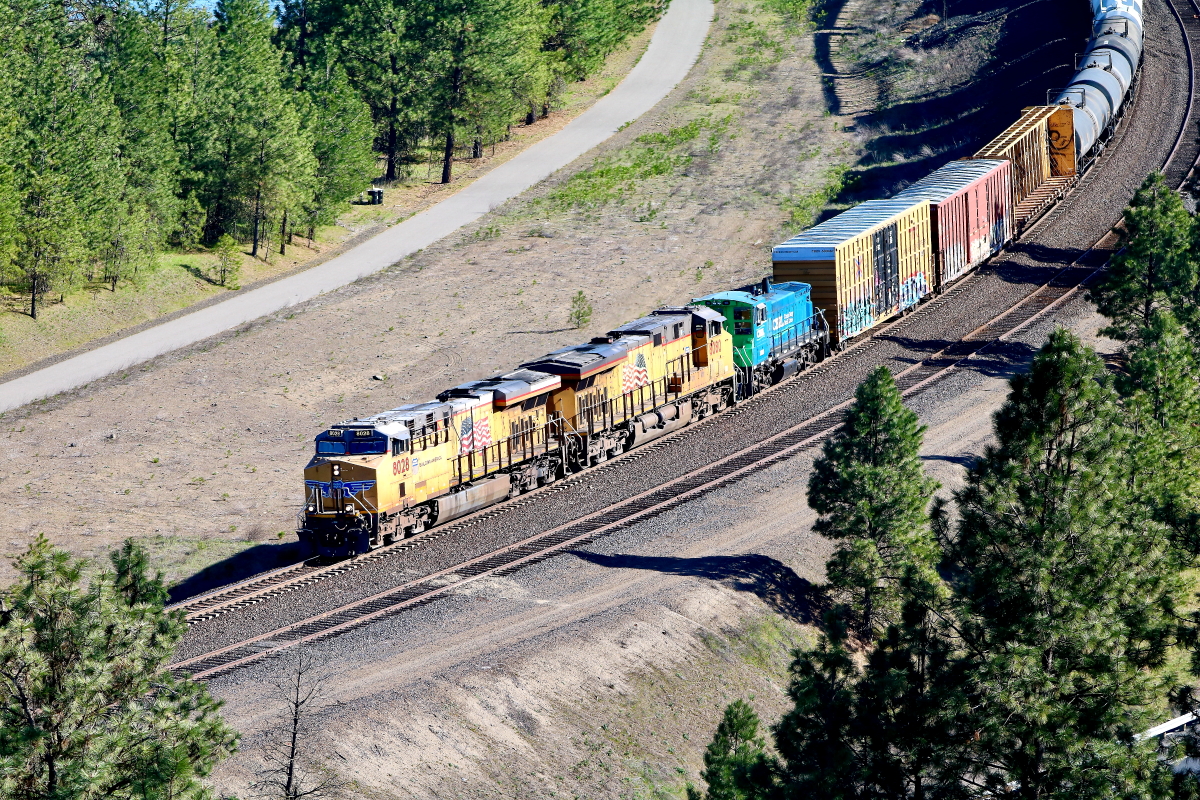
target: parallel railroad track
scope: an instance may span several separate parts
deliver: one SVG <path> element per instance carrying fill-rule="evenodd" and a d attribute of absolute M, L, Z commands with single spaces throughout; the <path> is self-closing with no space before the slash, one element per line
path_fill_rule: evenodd
<path fill-rule="evenodd" d="M 296 645 L 328 638 L 455 592 L 484 578 L 501 576 L 656 515 L 819 444 L 837 429 L 851 401 L 845 401 L 779 433 L 607 508 L 505 546 L 462 563 L 271 632 L 172 665 L 177 672 L 206 680 Z M 347 562 L 327 566 L 305 563 L 269 572 L 172 606 L 183 611 L 189 624 L 205 621 L 308 586 L 382 560 L 536 501 L 541 495 L 566 490 L 571 484 L 623 466 L 682 438 L 701 434 L 706 420 L 561 482 Z M 1072 299 L 1101 271 L 1117 239 L 1111 230 L 1075 261 L 1032 293 L 945 349 L 896 374 L 896 381 L 905 396 L 914 395 Z M 776 392 L 802 392 L 845 358 L 861 355 L 968 291 L 982 276 L 978 270 L 916 311 L 881 328 L 829 360 L 725 412 L 722 418 L 748 413 Z M 1193 48 L 1188 44 L 1190 83 L 1187 112 L 1164 171 L 1180 187 L 1195 171 L 1200 145 L 1186 134 L 1197 123 Z M 1200 43 L 1200 6 L 1193 0 L 1182 14 L 1167 0 L 1186 40 Z M 1054 215 L 1054 210 L 1025 231 L 1026 237 Z"/>

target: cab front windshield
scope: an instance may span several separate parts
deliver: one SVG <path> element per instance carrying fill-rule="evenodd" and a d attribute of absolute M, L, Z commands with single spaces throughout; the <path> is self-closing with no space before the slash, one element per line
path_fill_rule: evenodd
<path fill-rule="evenodd" d="M 317 455 L 370 455 L 385 454 L 387 450 L 387 439 L 370 439 L 345 441 L 335 440 L 317 440 Z"/>

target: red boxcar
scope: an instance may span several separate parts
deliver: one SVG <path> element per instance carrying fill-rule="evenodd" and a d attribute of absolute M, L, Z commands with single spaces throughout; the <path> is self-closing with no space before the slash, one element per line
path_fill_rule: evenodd
<path fill-rule="evenodd" d="M 931 204 L 931 237 L 934 244 L 935 263 L 934 268 L 939 290 L 1000 250 L 1009 240 L 1013 234 L 1012 183 L 1012 166 L 1009 160 L 977 159 L 964 159 L 951 162 L 896 195 L 895 199 L 928 200 Z"/>

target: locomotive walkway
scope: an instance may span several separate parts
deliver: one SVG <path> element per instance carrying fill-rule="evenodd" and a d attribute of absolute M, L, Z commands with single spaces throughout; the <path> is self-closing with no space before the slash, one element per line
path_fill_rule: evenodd
<path fill-rule="evenodd" d="M 713 16 L 713 0 L 672 0 L 641 60 L 618 86 L 558 133 L 538 143 L 445 200 L 319 266 L 142 331 L 119 340 L 0 384 L 0 413 L 83 385 L 118 371 L 203 340 L 289 306 L 299 304 L 388 267 L 474 221 L 575 160 L 654 107 L 687 75 L 700 53 Z"/>

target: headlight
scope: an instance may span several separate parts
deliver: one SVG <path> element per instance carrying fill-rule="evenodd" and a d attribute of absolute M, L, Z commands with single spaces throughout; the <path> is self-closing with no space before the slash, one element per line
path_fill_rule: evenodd
<path fill-rule="evenodd" d="M 307 506 L 307 511 L 310 513 L 314 513 L 316 510 L 316 506 L 313 504 L 311 504 Z"/>
<path fill-rule="evenodd" d="M 340 476 L 340 465 L 334 464 L 332 467 L 332 473 L 334 477 Z"/>

